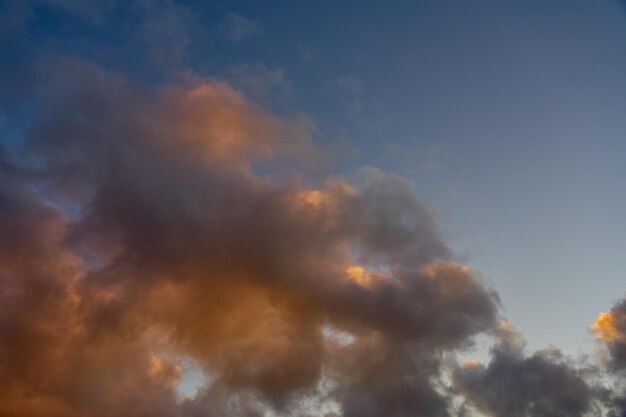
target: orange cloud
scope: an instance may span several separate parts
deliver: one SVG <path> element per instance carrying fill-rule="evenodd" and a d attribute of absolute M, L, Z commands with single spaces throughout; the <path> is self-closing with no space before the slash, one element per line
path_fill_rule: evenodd
<path fill-rule="evenodd" d="M 625 321 L 625 317 L 609 312 L 602 312 L 598 317 L 592 326 L 592 330 L 596 332 L 598 339 L 604 342 L 614 342 L 623 338 L 624 336 L 620 329 L 620 322 L 622 326 Z"/>

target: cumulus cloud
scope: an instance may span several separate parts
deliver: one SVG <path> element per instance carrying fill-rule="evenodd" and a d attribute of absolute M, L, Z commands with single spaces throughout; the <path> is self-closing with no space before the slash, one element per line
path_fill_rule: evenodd
<path fill-rule="evenodd" d="M 0 306 L 0 410 L 3 415 L 37 416 L 262 415 L 269 410 L 280 413 L 303 413 L 303 401 L 322 398 L 345 416 L 448 415 L 447 395 L 436 388 L 442 353 L 469 346 L 474 335 L 492 329 L 497 320 L 497 298 L 469 268 L 452 262 L 452 254 L 440 237 L 431 210 L 416 197 L 408 180 L 373 169 L 365 170 L 356 184 L 339 175 L 313 179 L 291 174 L 294 165 L 317 164 L 328 156 L 313 143 L 311 125 L 265 112 L 228 85 L 204 78 L 154 89 L 136 88 L 123 76 L 78 60 L 57 59 L 40 65 L 38 95 L 42 110 L 20 146 L 1 160 L 0 228 L 2 299 Z M 176 392 L 183 370 L 179 358 L 188 358 L 210 376 L 195 398 L 180 398 Z"/>
<path fill-rule="evenodd" d="M 607 349 L 609 374 L 596 378 L 601 369 L 572 361 L 555 348 L 529 353 L 514 326 L 500 320 L 498 296 L 468 267 L 458 263 L 440 235 L 431 209 L 415 196 L 410 181 L 374 168 L 364 168 L 353 180 L 329 173 L 310 175 L 307 166 L 328 165 L 329 153 L 314 142 L 314 127 L 301 119 L 270 114 L 225 82 L 191 76 L 180 82 L 156 87 L 136 86 L 123 75 L 77 59 L 55 58 L 43 61 L 34 72 L 38 81 L 30 90 L 41 107 L 19 144 L 8 142 L 0 153 L 0 410 L 2 416 L 260 416 L 269 415 L 370 417 L 431 416 L 558 417 L 562 416 L 623 415 L 626 394 L 600 386 L 598 379 L 624 375 L 625 300 L 599 317 L 593 328 Z M 445 356 L 469 348 L 477 334 L 488 334 L 495 340 L 488 363 L 447 364 Z M 180 396 L 177 389 L 190 362 L 206 376 L 195 396 Z"/>
<path fill-rule="evenodd" d="M 488 416 L 500 417 L 566 417 L 602 415 L 602 390 L 588 381 L 587 376 L 592 370 L 581 367 L 567 358 L 557 349 L 552 347 L 529 355 L 525 353 L 524 343 L 522 338 L 509 323 L 503 323 L 495 333 L 496 343 L 492 349 L 490 362 L 486 365 L 471 361 L 455 368 L 453 375 L 454 386 L 466 400 L 466 407 L 478 410 Z"/>
<path fill-rule="evenodd" d="M 221 75 L 226 81 L 203 77 L 182 69 L 197 15 L 171 0 L 105 1 L 42 0 L 37 2 L 99 24 L 120 7 L 128 7 L 137 20 L 130 31 L 155 66 L 176 71 L 177 82 L 142 84 L 78 58 L 55 57 L 11 69 L 20 79 L 6 77 L 14 100 L 29 110 L 25 121 L 8 120 L 15 132 L 0 141 L 0 416 L 29 417 L 162 417 L 283 416 L 314 417 L 463 417 L 480 415 L 497 417 L 626 416 L 626 300 L 599 316 L 593 327 L 604 350 L 604 362 L 593 365 L 566 357 L 555 348 L 528 353 L 522 336 L 500 314 L 498 296 L 467 266 L 460 264 L 441 237 L 431 209 L 416 196 L 409 180 L 368 166 L 350 178 L 333 172 L 333 152 L 315 141 L 319 134 L 308 117 L 277 115 L 258 105 L 291 93 L 285 72 L 258 64 L 232 66 Z M 259 24 L 232 12 L 220 28 L 235 43 L 264 32 Z M 9 2 L 0 28 L 19 36 L 32 14 L 31 2 Z M 494 344 L 486 362 L 456 363 L 455 353 L 470 350 L 477 335 L 490 336 Z M 197 393 L 180 393 L 190 367 L 197 377 Z M 336 85 L 358 97 L 359 80 L 343 79 Z"/>

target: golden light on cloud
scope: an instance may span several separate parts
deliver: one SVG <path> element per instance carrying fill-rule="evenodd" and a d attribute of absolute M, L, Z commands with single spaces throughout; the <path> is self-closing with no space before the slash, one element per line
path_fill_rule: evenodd
<path fill-rule="evenodd" d="M 616 315 L 610 312 L 602 312 L 591 327 L 592 330 L 596 332 L 597 338 L 601 341 L 610 343 L 621 339 L 624 337 L 619 328 L 620 324 L 624 324 L 625 318 L 622 316 L 616 317 Z"/>
<path fill-rule="evenodd" d="M 313 210 L 328 212 L 328 214 L 335 214 L 339 201 L 343 198 L 356 196 L 357 192 L 354 186 L 342 181 L 331 181 L 324 189 L 313 189 L 302 191 L 296 194 L 295 202 L 298 209 L 315 209 Z"/>
<path fill-rule="evenodd" d="M 335 223 L 339 208 L 346 198 L 354 197 L 357 193 L 353 186 L 342 181 L 329 181 L 324 187 L 311 189 L 302 190 L 292 194 L 289 198 L 293 209 L 297 212 L 299 217 L 305 216 L 310 218 L 319 220 L 322 216 L 326 227 L 330 227 Z"/>
<path fill-rule="evenodd" d="M 372 279 L 370 275 L 363 267 L 356 265 L 352 265 L 347 268 L 346 271 L 349 280 L 358 284 L 365 287 L 369 287 L 372 283 Z"/>
<path fill-rule="evenodd" d="M 328 198 L 321 191 L 317 190 L 312 190 L 310 191 L 306 191 L 301 194 L 301 198 L 303 202 L 313 207 L 318 207 L 328 201 Z"/>
<path fill-rule="evenodd" d="M 457 272 L 466 275 L 471 273 L 471 269 L 464 265 L 451 262 L 447 262 L 443 263 L 433 263 L 426 265 L 422 268 L 422 272 L 426 277 L 434 279 L 446 272 Z"/>
<path fill-rule="evenodd" d="M 468 360 L 464 362 L 464 366 L 467 367 L 475 367 L 480 365 L 480 363 L 476 361 L 472 360 Z"/>

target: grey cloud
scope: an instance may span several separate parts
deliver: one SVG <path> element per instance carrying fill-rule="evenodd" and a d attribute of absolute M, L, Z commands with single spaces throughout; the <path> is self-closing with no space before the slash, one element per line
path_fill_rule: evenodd
<path fill-rule="evenodd" d="M 587 370 L 579 368 L 555 348 L 536 352 L 529 356 L 524 353 L 521 339 L 513 332 L 507 331 L 503 333 L 504 339 L 497 343 L 493 350 L 489 363 L 485 366 L 477 363 L 469 363 L 456 368 L 453 375 L 454 386 L 472 406 L 489 416 L 499 417 L 567 417 L 601 415 L 602 390 L 586 381 Z"/>

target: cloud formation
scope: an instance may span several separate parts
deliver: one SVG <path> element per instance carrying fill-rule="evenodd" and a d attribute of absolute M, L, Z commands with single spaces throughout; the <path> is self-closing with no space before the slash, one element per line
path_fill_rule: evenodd
<path fill-rule="evenodd" d="M 497 342 L 492 349 L 490 361 L 487 366 L 474 362 L 469 362 L 456 368 L 453 375 L 454 385 L 467 400 L 467 405 L 472 406 L 486 415 L 496 417 L 568 417 L 592 415 L 601 415 L 601 390 L 587 381 L 586 376 L 591 370 L 580 367 L 570 361 L 557 349 L 553 347 L 529 355 L 525 353 L 522 338 L 509 323 L 503 323 L 495 334 Z"/>
<path fill-rule="evenodd" d="M 35 0 L 6 2 L 0 11 L 0 29 L 8 46 L 0 84 L 3 91 L 0 146 L 0 416 L 39 417 L 218 417 L 287 416 L 310 417 L 571 417 L 626 417 L 626 300 L 620 300 L 592 324 L 601 352 L 590 359 L 572 360 L 553 347 L 528 353 L 522 336 L 501 315 L 498 296 L 468 267 L 460 263 L 441 237 L 432 210 L 417 197 L 409 180 L 368 166 L 350 178 L 333 172 L 333 151 L 319 144 L 316 126 L 304 115 L 289 116 L 266 110 L 294 94 L 286 70 L 260 62 L 232 64 L 223 70 L 214 62 L 197 64 L 222 78 L 201 77 L 185 66 L 188 51 L 199 47 L 211 51 L 211 36 L 197 36 L 204 31 L 228 37 L 231 47 L 243 48 L 266 30 L 257 22 L 231 12 L 212 28 L 201 27 L 195 11 L 173 0 L 93 1 Z M 41 29 L 29 30 L 44 12 L 100 34 L 111 20 L 126 16 L 115 28 L 127 45 L 107 45 L 62 37 L 52 43 Z M 349 114 L 361 111 L 361 81 L 343 77 L 333 86 L 348 93 Z M 457 357 L 471 349 L 477 336 L 489 337 L 493 344 L 486 360 L 459 362 Z M 197 376 L 197 393 L 185 388 L 190 369 Z M 426 165 L 442 149 L 418 150 Z M 90 62 L 86 57 L 125 71 L 126 75 Z M 404 149 L 392 156 L 397 160 L 417 155 Z M 82 54 L 84 58 L 51 55 L 51 51 Z M 310 64 L 309 50 L 300 52 Z"/>
<path fill-rule="evenodd" d="M 555 347 L 528 354 L 521 335 L 500 318 L 498 294 L 484 285 L 478 274 L 459 262 L 440 236 L 432 211 L 414 193 L 409 180 L 369 167 L 352 179 L 329 173 L 333 155 L 314 141 L 315 129 L 307 119 L 271 114 L 223 81 L 187 75 L 178 82 L 155 86 L 137 85 L 124 76 L 77 58 L 45 59 L 33 71 L 35 81 L 27 93 L 38 103 L 37 114 L 19 142 L 3 141 L 0 150 L 0 415 L 28 417 L 172 416 L 189 417 L 246 416 L 443 417 L 479 415 L 501 417 L 624 416 L 626 397 L 620 383 L 626 364 L 626 300 L 600 315 L 593 328 L 608 351 L 606 365 L 593 366 L 566 358 Z M 488 362 L 455 363 L 454 354 L 469 349 L 477 335 L 489 335 L 494 342 Z M 179 386 L 190 363 L 206 376 L 196 394 L 180 395 Z M 608 389 L 602 380 L 618 381 Z"/>
<path fill-rule="evenodd" d="M 314 144 L 309 124 L 265 112 L 226 84 L 208 79 L 195 79 L 154 89 L 135 87 L 123 76 L 76 59 L 54 59 L 39 66 L 37 98 L 43 107 L 22 144 L 4 153 L 0 191 L 1 298 L 0 309 L 0 414 L 22 416 L 165 416 L 262 415 L 269 410 L 285 414 L 307 413 L 303 400 L 323 397 L 345 416 L 448 415 L 448 395 L 437 388 L 442 353 L 469 346 L 473 336 L 491 329 L 497 321 L 497 296 L 468 268 L 453 262 L 451 252 L 440 238 L 430 209 L 417 199 L 408 180 L 373 169 L 365 169 L 356 184 L 340 176 L 304 177 L 305 166 L 326 163 L 328 154 Z M 181 398 L 175 390 L 182 376 L 182 360 L 192 360 L 210 377 L 194 398 Z"/>

